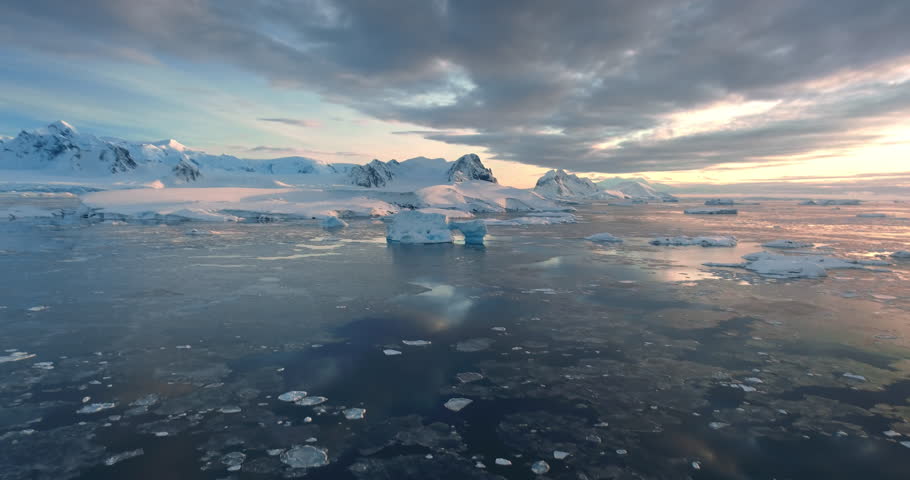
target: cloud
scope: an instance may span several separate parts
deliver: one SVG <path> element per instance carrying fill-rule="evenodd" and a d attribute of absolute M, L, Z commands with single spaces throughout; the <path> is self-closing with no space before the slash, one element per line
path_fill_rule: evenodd
<path fill-rule="evenodd" d="M 320 122 L 313 120 L 302 119 L 282 118 L 258 118 L 257 120 L 265 122 L 279 123 L 293 126 L 302 127 L 308 127 L 308 128 L 321 126 Z"/>
<path fill-rule="evenodd" d="M 52 54 L 145 63 L 175 58 L 200 64 L 227 64 L 263 76 L 275 86 L 308 90 L 382 120 L 418 125 L 415 134 L 443 142 L 484 147 L 501 159 L 581 171 L 621 172 L 686 170 L 735 163 L 766 163 L 822 150 L 833 156 L 884 138 L 874 130 L 909 117 L 910 2 L 899 0 L 772 0 L 761 2 L 730 0 L 619 2 L 484 1 L 226 0 L 214 2 L 175 0 L 87 0 L 75 3 L 46 0 L 11 0 L 0 4 L 0 43 L 8 48 L 29 49 Z M 756 114 L 742 114 L 736 106 L 762 101 L 774 107 Z M 273 118 L 262 120 L 297 125 L 295 119 Z M 703 123 L 680 122 L 679 118 L 703 118 Z"/>

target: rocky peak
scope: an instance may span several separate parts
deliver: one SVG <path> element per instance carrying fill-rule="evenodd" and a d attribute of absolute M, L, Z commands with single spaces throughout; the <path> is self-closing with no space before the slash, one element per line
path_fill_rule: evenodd
<path fill-rule="evenodd" d="M 460 182 L 474 180 L 480 180 L 494 183 L 498 183 L 496 179 L 493 175 L 491 169 L 485 167 L 478 156 L 472 153 L 464 155 L 458 159 L 447 172 L 449 182 Z"/>

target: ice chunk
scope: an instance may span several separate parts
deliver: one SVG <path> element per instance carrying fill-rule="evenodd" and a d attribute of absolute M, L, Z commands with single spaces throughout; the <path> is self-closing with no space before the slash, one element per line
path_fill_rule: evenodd
<path fill-rule="evenodd" d="M 305 397 L 295 401 L 295 404 L 299 406 L 313 406 L 321 404 L 329 400 L 325 397 L 321 396 L 314 396 L 310 397 Z"/>
<path fill-rule="evenodd" d="M 112 466 L 122 461 L 140 456 L 144 454 L 144 450 L 140 447 L 139 449 L 128 451 L 113 455 L 109 457 L 104 460 L 104 464 L 107 466 Z"/>
<path fill-rule="evenodd" d="M 366 409 L 362 408 L 349 408 L 342 412 L 346 419 L 351 420 L 359 419 L 363 419 L 366 411 Z"/>
<path fill-rule="evenodd" d="M 649 244 L 659 246 L 685 246 L 698 245 L 704 247 L 732 247 L 737 245 L 737 239 L 732 236 L 703 236 L 697 237 L 678 236 L 674 237 L 660 237 L 652 239 Z"/>
<path fill-rule="evenodd" d="M 286 402 L 296 402 L 307 396 L 307 391 L 289 391 L 284 393 L 283 393 L 278 396 L 278 400 Z"/>
<path fill-rule="evenodd" d="M 505 332 L 507 329 L 504 327 L 492 327 L 491 329 L 492 331 L 501 332 Z"/>
<path fill-rule="evenodd" d="M 724 428 L 728 426 L 729 426 L 729 424 L 721 422 L 710 422 L 708 425 L 710 429 L 716 430 Z"/>
<path fill-rule="evenodd" d="M 619 455 L 627 455 L 628 453 L 629 452 L 625 449 L 617 449 L 616 452 Z"/>
<path fill-rule="evenodd" d="M 910 441 L 901 441 L 900 444 L 901 445 L 905 447 L 910 448 Z"/>
<path fill-rule="evenodd" d="M 34 306 L 27 309 L 27 311 L 32 312 L 39 312 L 48 310 L 51 307 L 43 305 L 38 305 L 40 306 Z"/>
<path fill-rule="evenodd" d="M 471 220 L 469 221 L 455 221 L 449 223 L 450 228 L 457 229 L 464 235 L 466 244 L 481 245 L 484 243 L 484 238 L 487 233 L 487 224 L 482 220 Z"/>
<path fill-rule="evenodd" d="M 453 241 L 451 232 L 447 225 L 445 216 L 437 213 L 424 213 L 416 211 L 404 211 L 392 216 L 387 226 L 387 241 L 409 244 L 451 243 Z"/>
<path fill-rule="evenodd" d="M 50 370 L 54 369 L 54 363 L 49 361 L 47 362 L 37 362 L 32 365 L 33 368 L 36 368 L 46 370 Z"/>
<path fill-rule="evenodd" d="M 531 466 L 531 470 L 534 474 L 538 475 L 542 475 L 549 472 L 550 468 L 549 464 L 542 460 L 538 460 L 540 461 L 534 462 Z"/>
<path fill-rule="evenodd" d="M 221 458 L 221 463 L 225 465 L 228 471 L 236 471 L 240 470 L 241 466 L 246 458 L 246 454 L 239 452 L 234 451 L 226 454 Z"/>
<path fill-rule="evenodd" d="M 401 351 L 392 349 L 384 349 L 383 351 L 384 355 L 389 356 L 395 356 L 400 355 L 403 353 Z"/>
<path fill-rule="evenodd" d="M 850 373 L 844 373 L 843 376 L 844 377 L 864 382 L 867 380 L 864 376 L 856 374 Z"/>
<path fill-rule="evenodd" d="M 771 248 L 788 249 L 792 249 L 809 248 L 814 246 L 814 244 L 808 242 L 804 242 L 796 240 L 784 239 L 778 239 L 762 244 L 762 246 Z"/>
<path fill-rule="evenodd" d="M 280 460 L 292 468 L 312 468 L 325 466 L 329 463 L 327 451 L 324 449 L 308 445 L 303 446 L 296 446 L 280 454 Z"/>
<path fill-rule="evenodd" d="M 84 406 L 75 412 L 78 414 L 92 414 L 100 412 L 105 410 L 112 409 L 116 407 L 116 403 L 93 403 Z"/>
<path fill-rule="evenodd" d="M 473 400 L 465 398 L 455 397 L 457 398 L 452 398 L 445 402 L 444 406 L 448 409 L 452 411 L 457 412 L 461 410 L 473 402 Z"/>
<path fill-rule="evenodd" d="M 885 436 L 890 438 L 897 437 L 901 436 L 901 433 L 892 430 L 888 430 L 883 432 Z"/>
<path fill-rule="evenodd" d="M 402 343 L 409 346 L 427 346 L 431 344 L 432 343 L 431 341 L 423 340 L 402 340 Z"/>
<path fill-rule="evenodd" d="M 320 224 L 322 228 L 326 229 L 330 229 L 343 228 L 348 226 L 347 222 L 333 215 L 327 215 L 321 219 Z"/>
<path fill-rule="evenodd" d="M 504 458 L 497 458 L 495 459 L 495 463 L 496 465 L 505 466 L 511 466 L 512 464 L 513 463 L 509 460 Z"/>
<path fill-rule="evenodd" d="M 738 213 L 738 209 L 710 208 L 694 208 L 692 209 L 685 209 L 684 212 L 686 214 L 701 214 L 716 215 L 725 214 L 734 215 Z"/>
<path fill-rule="evenodd" d="M 622 243 L 623 240 L 608 233 L 604 232 L 585 237 L 585 239 L 593 242 L 612 243 Z"/>
<path fill-rule="evenodd" d="M 553 454 L 554 458 L 558 460 L 562 460 L 569 456 L 570 454 L 569 452 L 554 450 Z"/>
<path fill-rule="evenodd" d="M 482 374 L 474 372 L 464 372 L 456 374 L 456 378 L 462 383 L 470 383 L 476 381 L 482 380 L 484 378 Z"/>

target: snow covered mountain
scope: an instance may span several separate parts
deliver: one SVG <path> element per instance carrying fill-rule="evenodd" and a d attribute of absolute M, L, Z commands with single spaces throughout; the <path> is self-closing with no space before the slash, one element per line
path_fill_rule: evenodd
<path fill-rule="evenodd" d="M 68 123 L 59 121 L 33 131 L 22 131 L 17 137 L 0 142 L 0 170 L 13 170 L 36 173 L 44 177 L 94 179 L 101 183 L 144 184 L 155 181 L 171 186 L 190 184 L 205 186 L 345 185 L 406 191 L 412 191 L 426 186 L 477 180 L 493 183 L 497 182 L 490 169 L 486 168 L 476 154 L 467 154 L 453 162 L 419 157 L 400 162 L 374 160 L 365 165 L 331 164 L 315 159 L 297 156 L 264 160 L 239 158 L 229 155 L 214 155 L 191 149 L 172 139 L 152 142 L 134 142 L 80 133 Z"/>
<path fill-rule="evenodd" d="M 563 169 L 547 171 L 543 176 L 539 178 L 534 188 L 535 192 L 547 198 L 556 199 L 574 199 L 591 198 L 599 196 L 601 190 L 590 180 L 585 178 L 581 178 L 574 174 L 567 174 Z"/>
<path fill-rule="evenodd" d="M 658 191 L 649 184 L 638 181 L 627 181 L 616 184 L 614 188 L 633 200 L 646 202 L 650 201 L 657 202 L 678 202 L 677 198 L 667 193 Z"/>

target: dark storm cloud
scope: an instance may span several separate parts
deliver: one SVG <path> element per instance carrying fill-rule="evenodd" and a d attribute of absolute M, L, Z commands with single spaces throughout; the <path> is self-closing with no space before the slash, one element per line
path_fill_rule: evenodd
<path fill-rule="evenodd" d="M 85 1 L 13 0 L 0 4 L 0 43 L 64 55 L 95 56 L 132 61 L 152 61 L 175 57 L 197 62 L 226 63 L 264 76 L 277 85 L 315 90 L 329 99 L 382 119 L 412 123 L 431 130 L 422 134 L 446 142 L 487 147 L 500 158 L 576 170 L 622 172 L 700 168 L 728 162 L 766 162 L 772 157 L 856 146 L 878 138 L 860 128 L 908 114 L 906 84 L 890 85 L 875 74 L 890 62 L 905 61 L 910 54 L 910 1 L 892 0 L 646 1 L 503 1 L 229 0 Z M 667 113 L 702 107 L 733 97 L 749 100 L 783 100 L 784 105 L 801 104 L 796 114 L 725 130 L 633 140 L 635 133 L 661 126 Z M 869 74 L 846 89 L 823 90 L 817 82 L 852 71 Z M 623 139 L 618 148 L 599 150 L 594 146 Z M 477 132 L 470 135 L 454 135 L 449 130 Z"/>

